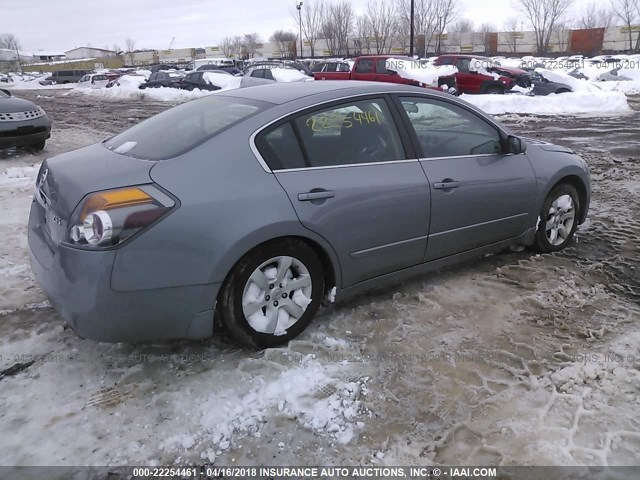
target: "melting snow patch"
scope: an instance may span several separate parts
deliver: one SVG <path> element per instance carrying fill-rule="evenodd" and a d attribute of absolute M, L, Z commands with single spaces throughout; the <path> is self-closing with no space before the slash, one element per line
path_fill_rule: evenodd
<path fill-rule="evenodd" d="M 355 435 L 356 427 L 355 422 L 362 407 L 359 399 L 367 379 L 357 382 L 344 382 L 335 378 L 340 365 L 325 366 L 308 354 L 297 367 L 282 371 L 274 380 L 266 381 L 260 377 L 253 379 L 253 384 L 245 395 L 236 399 L 226 399 L 215 393 L 201 406 L 202 416 L 202 425 L 206 433 L 207 440 L 220 449 L 229 445 L 234 434 L 252 434 L 259 438 L 261 425 L 269 418 L 275 415 L 281 415 L 298 422 L 305 428 L 319 434 L 327 434 L 340 443 L 348 443 Z M 322 399 L 321 389 L 331 384 L 336 392 Z"/>

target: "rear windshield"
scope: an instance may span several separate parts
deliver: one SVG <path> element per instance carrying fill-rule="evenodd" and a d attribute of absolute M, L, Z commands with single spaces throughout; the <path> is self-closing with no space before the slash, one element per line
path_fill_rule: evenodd
<path fill-rule="evenodd" d="M 270 107 L 270 103 L 240 98 L 212 95 L 203 99 L 195 100 L 173 108 L 148 119 L 105 142 L 105 146 L 114 152 L 136 158 L 152 160 L 163 160 L 173 158 L 192 149 L 226 129 L 253 115 Z"/>

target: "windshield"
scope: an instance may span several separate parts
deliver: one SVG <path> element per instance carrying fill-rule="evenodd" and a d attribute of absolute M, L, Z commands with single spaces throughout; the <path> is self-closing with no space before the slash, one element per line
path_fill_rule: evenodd
<path fill-rule="evenodd" d="M 270 107 L 270 103 L 239 98 L 214 95 L 202 99 L 189 102 L 152 117 L 105 142 L 105 146 L 116 153 L 142 159 L 155 160 L 163 160 L 176 157 L 192 149 L 226 129 L 255 114 Z"/>
<path fill-rule="evenodd" d="M 9 94 L 8 96 L 4 91 L 0 90 L 0 98 L 9 98 Z"/>

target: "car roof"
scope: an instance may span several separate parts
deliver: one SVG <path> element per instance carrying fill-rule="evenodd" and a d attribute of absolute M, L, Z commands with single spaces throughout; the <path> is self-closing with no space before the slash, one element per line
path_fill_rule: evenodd
<path fill-rule="evenodd" d="M 240 97 L 277 104 L 282 104 L 302 98 L 335 92 L 340 94 L 335 97 L 340 97 L 344 95 L 353 95 L 397 92 L 404 93 L 426 93 L 447 97 L 451 96 L 445 93 L 409 85 L 383 82 L 374 82 L 347 80 L 332 80 L 328 81 L 317 80 L 305 82 L 280 82 L 272 84 L 243 88 L 224 92 L 224 96 Z"/>

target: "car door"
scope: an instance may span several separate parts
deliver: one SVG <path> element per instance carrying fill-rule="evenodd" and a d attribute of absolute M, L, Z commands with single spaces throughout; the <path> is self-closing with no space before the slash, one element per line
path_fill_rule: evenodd
<path fill-rule="evenodd" d="M 433 260 L 519 236 L 536 222 L 531 213 L 535 210 L 536 183 L 534 171 L 526 154 L 515 155 L 502 153 L 503 138 L 496 126 L 469 109 L 444 99 L 434 99 L 421 96 L 401 96 L 400 100 L 405 117 L 420 151 L 420 161 L 431 187 L 431 221 L 425 261 Z"/>
<path fill-rule="evenodd" d="M 372 81 L 376 81 L 376 74 L 374 68 L 375 58 L 358 58 L 354 66 L 354 71 L 352 75 L 354 80 Z"/>
<path fill-rule="evenodd" d="M 337 253 L 342 269 L 342 286 L 347 287 L 368 279 L 420 263 L 424 259 L 429 220 L 429 188 L 423 171 L 417 159 L 407 158 L 391 109 L 384 98 L 373 97 L 346 101 L 329 107 L 319 107 L 295 116 L 291 120 L 267 130 L 256 139 L 257 146 L 287 194 L 302 224 L 328 241 Z"/>
<path fill-rule="evenodd" d="M 478 79 L 478 73 L 471 72 L 469 68 L 470 63 L 470 59 L 466 58 L 458 58 L 455 65 L 458 71 L 455 75 L 458 88 L 459 91 L 465 93 L 480 93 L 480 86 L 483 81 Z"/>

